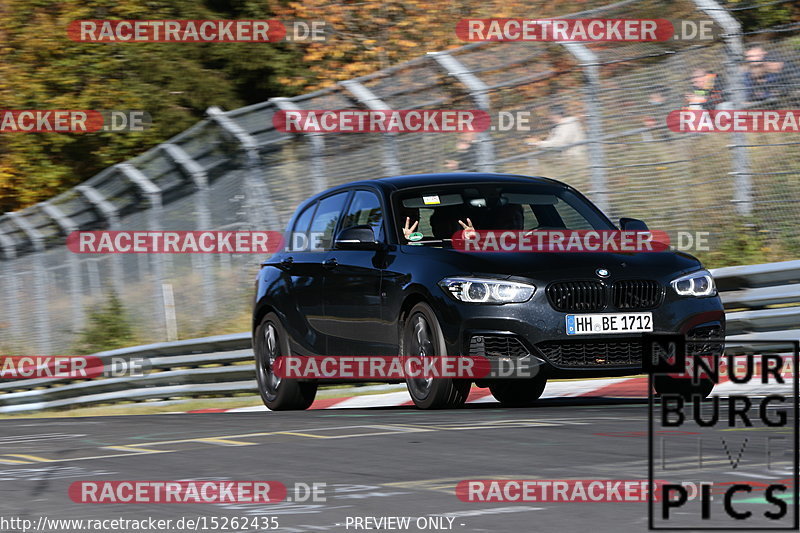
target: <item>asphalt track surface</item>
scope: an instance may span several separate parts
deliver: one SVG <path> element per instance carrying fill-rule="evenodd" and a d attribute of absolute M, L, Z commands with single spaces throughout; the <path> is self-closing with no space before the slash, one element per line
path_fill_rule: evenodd
<path fill-rule="evenodd" d="M 410 531 L 493 532 L 497 531 L 590 532 L 648 531 L 648 503 L 461 502 L 453 493 L 456 482 L 468 479 L 599 479 L 646 480 L 648 476 L 648 404 L 643 400 L 571 398 L 545 401 L 533 408 L 505 409 L 494 403 L 474 404 L 455 411 L 421 411 L 411 407 L 246 413 L 153 415 L 62 419 L 9 419 L 0 422 L 0 516 L 24 518 L 104 518 L 257 517 L 277 517 L 280 532 L 363 531 L 347 524 L 348 517 L 412 516 Z M 268 504 L 79 504 L 67 497 L 70 483 L 81 480 L 185 480 L 277 480 L 290 487 L 289 498 L 293 498 L 293 483 L 325 483 L 325 501 L 290 501 Z M 763 482 L 791 476 L 791 466 L 779 472 L 767 471 L 760 454 L 742 453 L 742 463 L 752 460 L 747 475 L 732 469 L 720 446 L 705 451 L 704 460 L 713 467 L 700 473 L 691 472 L 696 438 L 670 445 L 684 459 L 673 460 L 672 478 L 737 481 L 749 476 Z M 417 528 L 413 523 L 418 517 L 452 517 L 452 526 Z M 726 435 L 735 458 L 743 435 L 728 427 Z M 770 507 L 762 502 L 746 504 L 759 515 Z M 682 514 L 697 525 L 697 507 Z M 722 506 L 718 497 L 711 507 L 716 517 Z M 791 436 L 792 428 L 780 428 L 775 435 Z M 22 531 L 6 525 L 3 531 Z M 373 527 L 370 531 L 392 531 Z M 255 531 L 242 528 L 227 531 Z"/>

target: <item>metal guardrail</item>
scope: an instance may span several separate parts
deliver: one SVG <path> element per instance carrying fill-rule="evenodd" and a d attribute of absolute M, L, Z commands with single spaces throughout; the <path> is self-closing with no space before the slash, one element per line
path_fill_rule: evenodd
<path fill-rule="evenodd" d="M 147 359 L 149 372 L 143 376 L 121 377 L 85 380 L 51 379 L 9 380 L 0 383 L 0 413 L 9 413 L 132 401 L 137 402 L 155 399 L 186 398 L 256 392 L 250 332 L 241 333 L 138 346 L 93 354 L 105 362 L 115 357 L 139 357 Z M 800 333 L 800 261 L 719 268 L 713 271 L 726 310 L 728 341 L 740 347 L 748 347 L 749 340 L 799 340 Z M 765 345 L 752 345 L 750 349 L 766 349 Z"/>
<path fill-rule="evenodd" d="M 753 350 L 762 350 L 782 347 L 761 343 L 748 346 L 747 341 L 778 341 L 782 340 L 797 341 L 800 336 L 800 260 L 755 265 L 724 267 L 713 271 L 726 311 L 726 326 L 727 340 L 741 347 Z"/>
<path fill-rule="evenodd" d="M 133 158 L 103 170 L 77 187 L 15 213 L 0 214 L 0 348 L 49 355 L 75 343 L 91 322 L 91 315 L 114 291 L 127 306 L 129 319 L 150 341 L 176 339 L 175 327 L 184 336 L 198 336 L 208 325 L 247 309 L 246 282 L 257 263 L 247 254 L 184 255 L 152 254 L 74 254 L 63 244 L 71 231 L 99 229 L 149 231 L 242 229 L 283 230 L 296 206 L 311 194 L 335 185 L 400 173 L 476 170 L 555 177 L 583 191 L 613 219 L 623 216 L 645 219 L 651 227 L 671 232 L 710 230 L 710 242 L 723 245 L 750 213 L 762 231 L 763 247 L 781 251 L 796 245 L 795 221 L 800 217 L 800 204 L 793 200 L 800 192 L 800 140 L 789 136 L 779 142 L 769 134 L 677 134 L 667 127 L 668 112 L 686 107 L 688 94 L 695 100 L 697 69 L 715 77 L 723 103 L 704 102 L 736 110 L 751 105 L 787 110 L 800 106 L 800 49 L 794 44 L 800 34 L 800 21 L 775 28 L 775 33 L 742 34 L 735 18 L 748 19 L 760 3 L 744 6 L 732 0 L 615 0 L 563 17 L 644 18 L 667 12 L 686 22 L 716 20 L 715 40 L 604 44 L 485 42 L 430 53 L 355 79 L 344 80 L 317 91 L 225 111 L 212 106 L 198 124 Z M 287 133 L 276 129 L 272 118 L 282 110 L 361 109 L 481 109 L 491 114 L 499 127 L 471 136 L 435 133 Z M 743 45 L 763 51 L 780 72 L 758 83 L 767 101 L 749 98 L 740 74 L 755 66 L 743 56 Z M 560 109 L 575 120 L 575 134 L 563 143 L 537 144 L 528 138 L 551 135 L 549 112 Z M 500 128 L 500 116 L 517 117 L 516 127 Z M 692 196 L 686 199 L 686 176 L 691 176 Z"/>

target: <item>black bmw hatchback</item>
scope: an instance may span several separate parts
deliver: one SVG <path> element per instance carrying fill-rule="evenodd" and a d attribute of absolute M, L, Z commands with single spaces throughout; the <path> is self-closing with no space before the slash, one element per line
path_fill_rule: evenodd
<path fill-rule="evenodd" d="M 402 176 L 349 183 L 318 194 L 299 206 L 289 225 L 284 248 L 264 262 L 258 276 L 253 317 L 253 335 L 258 385 L 265 404 L 271 409 L 305 409 L 313 403 L 318 380 L 280 378 L 274 370 L 280 357 L 450 355 L 527 359 L 538 371 L 529 379 L 478 379 L 475 385 L 487 388 L 505 406 L 526 406 L 540 398 L 547 379 L 634 375 L 642 372 L 643 335 L 652 332 L 701 337 L 724 336 L 724 313 L 711 276 L 692 255 L 670 251 L 513 252 L 467 251 L 453 244 L 454 235 L 485 230 L 514 230 L 528 234 L 549 230 L 646 230 L 643 221 L 621 218 L 619 229 L 576 189 L 552 179 L 481 173 L 452 173 Z M 413 402 L 420 408 L 457 407 L 465 402 L 473 379 L 406 379 Z M 665 376 L 655 379 L 656 391 L 709 394 L 713 384 Z"/>

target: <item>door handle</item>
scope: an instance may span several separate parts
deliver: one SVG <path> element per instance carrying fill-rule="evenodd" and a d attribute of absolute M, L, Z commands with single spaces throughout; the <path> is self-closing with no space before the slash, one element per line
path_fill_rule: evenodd
<path fill-rule="evenodd" d="M 330 258 L 323 261 L 322 266 L 327 269 L 332 269 L 338 266 L 338 261 L 334 258 Z"/>

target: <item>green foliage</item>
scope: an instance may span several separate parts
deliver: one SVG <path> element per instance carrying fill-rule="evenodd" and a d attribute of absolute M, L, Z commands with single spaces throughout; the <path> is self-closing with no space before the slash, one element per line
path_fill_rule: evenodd
<path fill-rule="evenodd" d="M 119 297 L 113 291 L 102 305 L 89 313 L 86 327 L 80 334 L 74 353 L 87 354 L 130 346 L 138 344 L 132 323 Z"/>
<path fill-rule="evenodd" d="M 711 268 L 736 265 L 757 264 L 787 260 L 797 258 L 798 245 L 796 237 L 790 238 L 784 231 L 772 231 L 760 228 L 751 221 L 742 221 L 731 228 L 716 242 L 712 241 L 712 252 L 700 252 L 696 254 L 706 267 Z"/>
<path fill-rule="evenodd" d="M 784 2 L 775 2 L 748 0 L 732 0 L 728 6 L 732 11 L 734 17 L 738 19 L 742 26 L 744 32 L 750 32 L 798 21 L 800 17 L 800 7 L 794 2 L 788 0 Z M 745 10 L 750 6 L 754 7 Z"/>
<path fill-rule="evenodd" d="M 204 116 L 206 108 L 213 105 L 229 109 L 297 92 L 298 88 L 282 83 L 277 79 L 295 77 L 296 71 L 303 69 L 298 48 L 285 43 L 81 43 L 68 40 L 66 29 L 71 21 L 86 19 L 272 19 L 269 3 L 239 1 L 159 0 L 144 2 L 136 0 L 11 0 L 0 8 L 0 106 L 4 109 L 140 109 L 150 113 L 154 126 L 145 132 L 66 134 L 51 133 L 5 134 L 0 138 L 0 212 L 15 210 L 50 197 L 81 182 L 102 169 L 133 156 L 183 130 Z"/>

